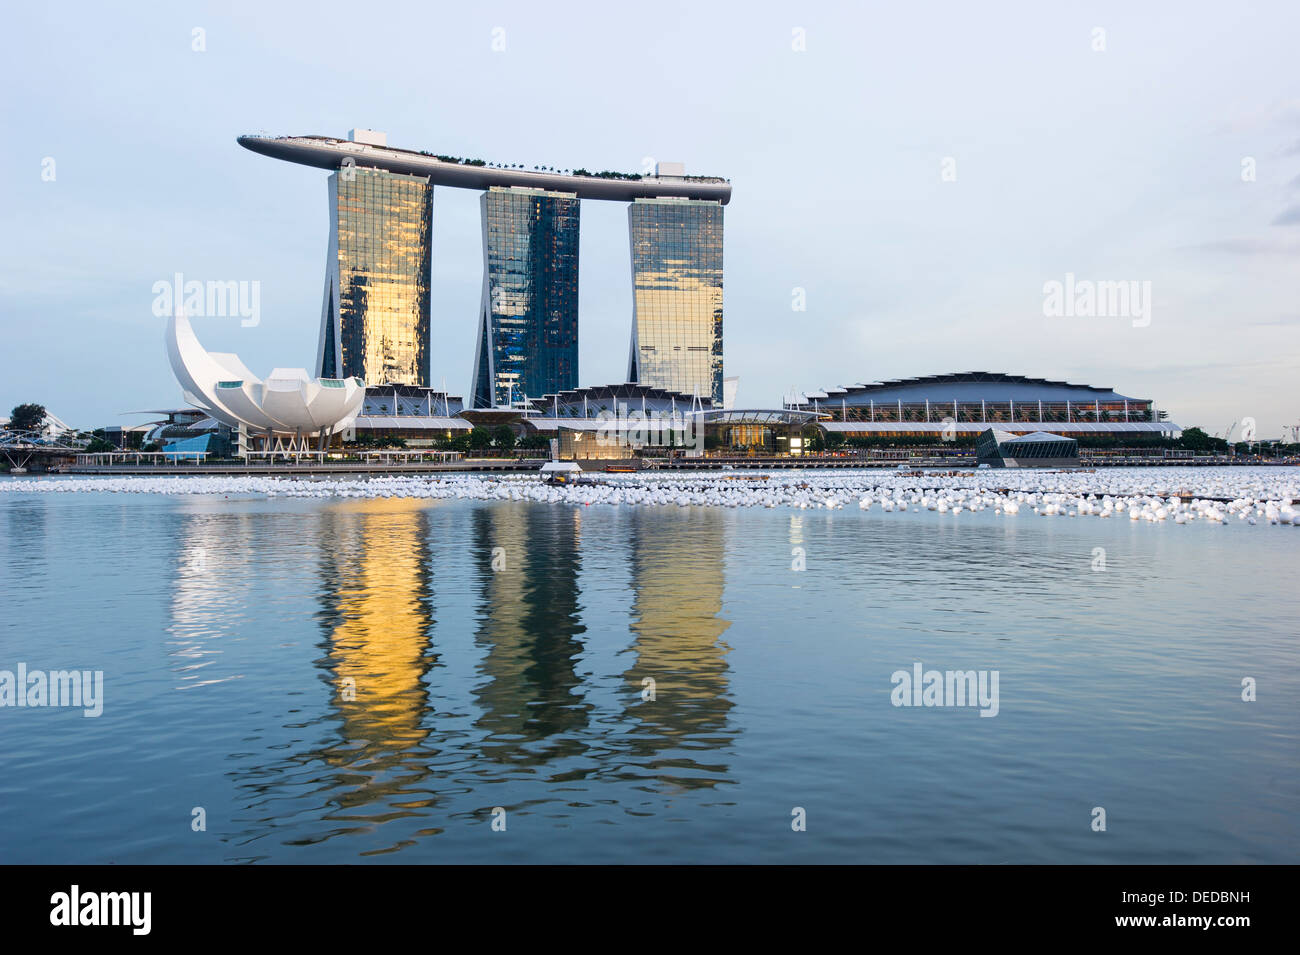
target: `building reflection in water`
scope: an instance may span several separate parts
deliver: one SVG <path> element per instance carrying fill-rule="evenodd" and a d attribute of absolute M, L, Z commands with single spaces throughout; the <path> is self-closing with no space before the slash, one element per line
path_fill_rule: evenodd
<path fill-rule="evenodd" d="M 632 621 L 634 663 L 624 674 L 629 702 L 623 746 L 634 759 L 635 771 L 625 765 L 621 774 L 634 773 L 682 788 L 702 788 L 729 781 L 729 768 L 721 758 L 740 728 L 730 722 L 729 671 L 725 658 L 730 649 L 720 638 L 731 624 L 720 616 L 725 585 L 724 564 L 729 529 L 728 516 L 706 508 L 636 508 L 631 511 L 629 531 L 633 590 Z M 646 678 L 653 679 L 654 700 L 646 699 Z"/>
<path fill-rule="evenodd" d="M 481 585 L 476 640 L 486 651 L 478 669 L 485 680 L 472 691 L 483 712 L 475 725 L 484 732 L 482 754 L 493 761 L 534 766 L 582 754 L 590 747 L 586 735 L 591 704 L 585 700 L 575 665 L 583 649 L 579 583 L 582 516 L 576 509 L 517 504 L 475 508 L 470 517 L 473 572 Z"/>
<path fill-rule="evenodd" d="M 249 611 L 247 562 L 255 525 L 248 514 L 223 512 L 206 501 L 184 501 L 178 506 L 181 528 L 176 535 L 175 574 L 171 594 L 171 614 L 166 640 L 172 668 L 181 680 L 176 689 L 192 689 L 240 678 L 241 672 L 217 666 L 223 657 L 222 638 L 236 629 Z"/>
<path fill-rule="evenodd" d="M 379 498 L 334 505 L 321 523 L 322 622 L 327 655 L 318 663 L 327 673 L 340 738 L 338 744 L 317 755 L 332 765 L 348 768 L 348 785 L 334 787 L 333 796 L 342 807 L 356 807 L 403 791 L 429 775 L 423 761 L 418 758 L 418 747 L 429 736 L 429 696 L 424 676 L 437 662 L 430 643 L 433 625 L 427 501 Z M 429 804 L 414 798 L 407 808 Z"/>
<path fill-rule="evenodd" d="M 44 500 L 28 501 L 16 496 L 4 502 L 4 512 L 7 516 L 7 532 L 0 536 L 0 551 L 4 556 L 4 562 L 16 579 L 20 579 L 25 575 L 39 575 L 45 572 L 47 550 L 51 537 L 47 525 L 47 509 L 50 503 Z"/>
<path fill-rule="evenodd" d="M 380 498 L 335 503 L 310 517 L 315 537 L 301 544 L 319 563 L 319 621 L 324 655 L 317 660 L 330 702 L 322 715 L 292 725 L 296 734 L 326 735 L 326 742 L 301 749 L 287 749 L 272 763 L 242 768 L 233 775 L 247 798 L 238 844 L 249 847 L 284 824 L 295 830 L 294 843 L 306 845 L 354 832 L 373 832 L 377 824 L 402 817 L 427 816 L 440 802 L 429 786 L 429 751 L 421 747 L 429 735 L 433 714 L 425 677 L 438 662 L 430 641 L 433 627 L 428 502 Z M 395 851 L 441 829 L 407 829 L 405 841 L 366 854 Z M 304 835 L 298 813 L 320 820 Z"/>
<path fill-rule="evenodd" d="M 643 808 L 637 791 L 659 793 L 711 787 L 730 778 L 725 752 L 740 729 L 733 722 L 721 612 L 728 522 L 715 513 L 664 508 L 599 518 L 603 537 L 583 536 L 590 517 L 573 508 L 507 502 L 466 506 L 445 523 L 430 514 L 439 506 L 417 500 L 368 499 L 332 504 L 312 515 L 314 538 L 297 543 L 319 566 L 320 669 L 328 701 L 317 714 L 285 726 L 300 740 L 232 773 L 244 797 L 237 844 L 254 859 L 258 840 L 288 829 L 295 844 L 312 844 L 405 818 L 386 853 L 443 831 L 449 818 L 511 800 L 520 782 L 577 785 L 611 805 Z M 615 621 L 629 613 L 631 664 L 624 672 L 605 671 L 604 690 L 616 690 L 614 709 L 595 705 L 605 691 L 585 683 L 586 618 L 595 612 Z M 443 555 L 458 576 L 441 589 L 450 608 L 462 593 L 472 601 L 439 641 L 467 665 L 446 666 L 435 647 L 432 539 L 436 526 L 445 547 L 467 547 L 468 563 Z M 630 569 L 631 594 L 602 577 L 587 601 L 582 594 L 582 547 L 595 547 L 603 565 L 622 557 Z M 474 666 L 453 647 L 466 624 L 479 655 Z M 642 701 L 642 679 L 656 681 L 656 700 Z M 474 715 L 436 701 L 472 700 Z M 545 797 L 569 802 L 568 789 Z M 484 785 L 506 783 L 489 797 Z M 599 648 L 614 660 L 618 647 Z"/>
<path fill-rule="evenodd" d="M 335 706 L 341 717 L 344 740 L 403 750 L 428 735 L 422 723 L 429 698 L 422 679 L 430 665 L 431 589 L 425 503 L 417 500 L 381 498 L 354 502 L 334 507 L 327 522 L 335 525 L 325 532 L 330 544 L 322 548 L 324 624 L 327 636 L 328 657 L 321 664 L 330 672 Z"/>

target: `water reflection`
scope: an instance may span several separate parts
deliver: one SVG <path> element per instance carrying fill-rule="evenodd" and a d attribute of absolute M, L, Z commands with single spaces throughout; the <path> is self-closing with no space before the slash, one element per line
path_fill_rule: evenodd
<path fill-rule="evenodd" d="M 6 515 L 6 532 L 0 542 L 0 548 L 5 556 L 5 564 L 15 579 L 43 572 L 46 566 L 46 547 L 51 538 L 47 526 L 46 502 L 41 500 L 27 500 L 6 494 L 0 503 Z"/>
<path fill-rule="evenodd" d="M 323 517 L 320 536 L 321 620 L 327 654 L 318 664 L 329 676 L 330 705 L 340 738 L 308 756 L 336 770 L 325 782 L 330 806 L 322 816 L 332 827 L 317 839 L 352 831 L 369 831 L 374 824 L 397 818 L 426 815 L 439 801 L 424 785 L 430 773 L 419 747 L 430 736 L 430 699 L 424 676 L 438 661 L 431 644 L 433 598 L 427 505 L 408 499 L 372 499 L 333 506 Z M 408 842 L 372 848 L 371 853 L 394 851 Z"/>
<path fill-rule="evenodd" d="M 248 574 L 244 571 L 258 527 L 244 514 L 221 513 L 205 502 L 185 502 L 179 514 L 179 531 L 174 537 L 175 578 L 170 594 L 171 608 L 167 639 L 172 670 L 179 676 L 178 689 L 193 689 L 241 677 L 239 672 L 222 671 L 214 666 L 223 657 L 222 640 L 235 628 L 246 609 Z"/>
<path fill-rule="evenodd" d="M 246 848 L 277 831 L 292 835 L 284 844 L 305 845 L 365 832 L 366 854 L 396 851 L 442 831 L 453 816 L 475 816 L 487 805 L 569 801 L 581 790 L 605 805 L 644 808 L 645 794 L 707 788 L 730 779 L 725 753 L 739 730 L 732 722 L 722 603 L 729 525 L 723 516 L 705 512 L 632 513 L 623 521 L 602 514 L 597 536 L 582 511 L 520 503 L 460 506 L 438 514 L 426 501 L 370 499 L 331 505 L 306 517 L 316 525 L 309 544 L 262 540 L 280 563 L 310 552 L 318 582 L 314 623 L 321 633 L 323 692 L 294 711 L 291 743 L 270 727 L 262 756 L 232 773 L 244 799 L 237 842 Z M 631 657 L 628 665 L 592 673 L 585 619 L 628 620 L 627 640 L 598 650 L 613 664 L 620 652 Z M 607 574 L 589 576 L 584 594 L 583 547 L 627 567 L 630 589 L 612 586 Z M 643 679 L 655 680 L 656 699 L 642 700 Z M 435 572 L 439 605 L 448 605 L 441 623 L 434 619 Z M 487 784 L 506 784 L 488 797 Z"/>
<path fill-rule="evenodd" d="M 308 717 L 282 727 L 295 733 L 318 733 L 315 744 L 289 751 L 272 730 L 274 760 L 232 772 L 245 804 L 234 820 L 246 829 L 235 840 L 244 847 L 281 828 L 294 833 L 284 844 L 309 845 L 342 835 L 373 833 L 376 825 L 400 818 L 427 816 L 439 801 L 424 785 L 430 773 L 420 745 L 429 737 L 431 703 L 424 677 L 438 662 L 431 643 L 433 598 L 427 505 L 412 500 L 370 499 L 335 504 L 303 519 L 316 524 L 307 549 L 282 539 L 262 542 L 262 547 L 299 549 L 317 562 L 319 605 L 315 615 L 324 655 L 316 661 L 325 691 L 318 704 L 306 703 Z M 393 842 L 372 840 L 359 855 L 382 854 L 412 844 L 413 837 Z M 411 832 L 411 837 L 439 831 L 434 829 Z"/>
<path fill-rule="evenodd" d="M 475 725 L 484 731 L 483 753 L 492 760 L 532 766 L 582 754 L 589 746 L 581 734 L 588 726 L 591 705 L 585 701 L 576 665 L 583 649 L 579 587 L 581 515 L 575 510 L 515 504 L 476 509 L 472 515 L 472 562 L 481 587 L 476 641 L 486 652 L 477 670 L 486 680 L 473 691 L 482 713 Z"/>
<path fill-rule="evenodd" d="M 730 725 L 729 669 L 724 658 L 730 649 L 720 638 L 731 624 L 720 616 L 725 586 L 724 563 L 730 528 L 725 516 L 709 509 L 634 510 L 629 535 L 633 588 L 632 624 L 634 662 L 624 675 L 634 699 L 625 712 L 630 725 L 625 746 L 638 760 L 639 772 L 683 788 L 708 787 L 727 780 L 729 767 L 718 759 L 739 729 Z M 654 700 L 646 700 L 647 678 L 653 680 Z"/>
<path fill-rule="evenodd" d="M 321 624 L 326 634 L 327 656 L 319 665 L 329 673 L 333 707 L 341 719 L 340 730 L 345 744 L 398 752 L 419 744 L 429 735 L 424 718 L 429 699 L 423 676 L 431 665 L 432 589 L 426 508 L 421 502 L 407 499 L 374 499 L 339 505 L 324 516 L 321 527 Z"/>

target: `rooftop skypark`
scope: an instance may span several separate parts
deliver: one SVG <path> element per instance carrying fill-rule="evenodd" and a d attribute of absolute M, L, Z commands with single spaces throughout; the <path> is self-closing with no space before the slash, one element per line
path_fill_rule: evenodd
<path fill-rule="evenodd" d="M 525 186 L 576 193 L 579 198 L 629 201 L 640 198 L 675 198 L 716 200 L 726 205 L 732 195 L 729 181 L 721 177 L 687 176 L 680 164 L 660 163 L 655 176 L 611 171 L 591 172 L 585 169 L 563 170 L 538 165 L 529 170 L 518 164 L 502 164 L 389 146 L 381 134 L 368 141 L 364 131 L 354 131 L 361 134 L 351 140 L 315 135 L 289 136 L 246 135 L 238 137 L 239 144 L 252 151 L 281 160 L 332 170 L 341 168 L 348 157 L 356 165 L 427 177 L 432 185 L 484 190 L 494 186 Z"/>

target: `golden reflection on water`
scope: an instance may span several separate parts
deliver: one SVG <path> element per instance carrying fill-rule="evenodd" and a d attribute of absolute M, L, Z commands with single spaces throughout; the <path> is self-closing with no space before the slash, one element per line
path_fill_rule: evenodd
<path fill-rule="evenodd" d="M 334 677 L 333 704 L 342 718 L 342 733 L 346 741 L 367 743 L 391 749 L 403 749 L 423 739 L 428 731 L 423 724 L 428 695 L 422 681 L 427 668 L 431 623 L 427 571 L 429 548 L 422 515 L 428 504 L 417 500 L 380 498 L 347 502 L 331 507 L 329 544 L 322 551 L 325 600 L 332 605 L 327 618 L 329 667 Z"/>
<path fill-rule="evenodd" d="M 634 511 L 631 532 L 633 665 L 624 675 L 636 697 L 626 714 L 632 722 L 630 749 L 639 757 L 649 757 L 641 771 L 687 789 L 724 782 L 728 767 L 718 762 L 702 763 L 684 754 L 720 748 L 729 741 L 728 714 L 733 705 L 728 696 L 729 670 L 724 657 L 730 648 L 720 639 L 730 623 L 721 617 L 728 524 L 725 517 L 706 509 Z M 653 680 L 654 701 L 646 700 L 646 678 Z"/>
<path fill-rule="evenodd" d="M 726 752 L 739 727 L 733 724 L 723 619 L 724 567 L 730 525 L 716 513 L 681 510 L 605 515 L 595 521 L 577 509 L 510 503 L 469 506 L 381 498 L 336 502 L 285 523 L 293 532 L 239 543 L 269 551 L 269 564 L 289 562 L 315 580 L 323 694 L 293 719 L 300 743 L 270 751 L 260 765 L 236 772 L 248 797 L 239 844 L 247 845 L 280 828 L 266 801 L 309 797 L 320 829 L 295 841 L 317 842 L 396 820 L 387 853 L 444 830 L 452 813 L 473 814 L 512 798 L 535 803 L 538 792 L 519 795 L 521 786 L 565 783 L 565 802 L 578 790 L 607 803 L 645 810 L 646 792 L 669 794 L 730 781 Z M 214 622 L 214 594 L 182 575 L 177 611 L 193 630 Z M 587 620 L 599 620 L 602 640 L 615 645 L 590 646 Z M 597 555 L 602 571 L 584 570 L 584 551 Z M 655 681 L 655 699 L 642 698 L 645 678 Z M 197 524 L 195 540 L 207 550 L 210 539 Z M 476 794 L 491 783 L 494 795 Z"/>

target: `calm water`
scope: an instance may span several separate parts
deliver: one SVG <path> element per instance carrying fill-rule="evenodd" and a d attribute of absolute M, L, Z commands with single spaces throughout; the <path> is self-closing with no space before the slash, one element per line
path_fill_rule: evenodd
<path fill-rule="evenodd" d="M 1114 520 L 841 511 L 646 509 L 388 500 L 340 501 L 90 494 L 0 496 L 0 668 L 102 669 L 106 704 L 98 720 L 71 709 L 0 708 L 0 862 L 785 862 L 1295 862 L 1300 848 L 1300 653 L 1297 649 L 1296 530 L 1287 527 L 1165 526 Z M 930 668 L 999 670 L 1000 714 L 985 719 L 969 708 L 894 708 L 890 675 L 918 661 Z M 1258 702 L 1241 702 L 1242 677 L 1258 679 Z M 1107 810 L 1107 832 L 1090 831 L 1095 806 Z M 1092 572 L 1093 547 L 1106 548 L 1107 572 Z M 791 831 L 793 807 L 806 810 L 807 831 Z M 791 571 L 793 547 L 805 549 L 807 571 Z M 506 832 L 492 830 L 492 807 L 505 808 Z M 205 809 L 207 831 L 191 831 L 193 808 Z"/>

